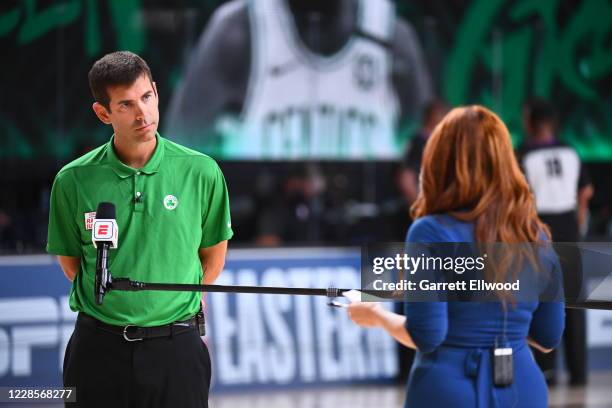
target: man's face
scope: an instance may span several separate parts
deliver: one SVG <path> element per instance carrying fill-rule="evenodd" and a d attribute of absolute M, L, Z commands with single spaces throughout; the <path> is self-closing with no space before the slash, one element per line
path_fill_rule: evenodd
<path fill-rule="evenodd" d="M 94 110 L 101 121 L 107 124 L 112 124 L 117 139 L 135 143 L 145 142 L 155 138 L 159 121 L 158 98 L 156 87 L 149 79 L 147 75 L 143 74 L 132 85 L 108 87 L 107 91 L 110 101 L 110 111 L 98 103 L 94 103 Z"/>

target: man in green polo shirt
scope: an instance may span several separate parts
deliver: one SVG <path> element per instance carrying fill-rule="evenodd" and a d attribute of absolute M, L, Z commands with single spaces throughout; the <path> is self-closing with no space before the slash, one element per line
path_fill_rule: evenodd
<path fill-rule="evenodd" d="M 96 208 L 100 202 L 112 202 L 116 207 L 116 217 L 119 230 L 118 248 L 110 251 L 109 267 L 114 277 L 126 277 L 141 281 L 171 283 L 213 283 L 223 269 L 228 240 L 232 235 L 227 188 L 221 170 L 212 158 L 162 138 L 157 132 L 159 116 L 157 90 L 147 63 L 132 52 L 114 52 L 95 62 L 89 73 L 89 84 L 95 100 L 92 110 L 103 123 L 112 125 L 114 133 L 109 142 L 66 165 L 56 176 L 51 195 L 47 252 L 57 255 L 65 275 L 72 281 L 70 308 L 79 312 L 75 329 L 66 349 L 64 364 L 64 386 L 76 387 L 77 405 L 85 407 L 206 407 L 210 382 L 210 359 L 206 346 L 199 336 L 194 316 L 200 310 L 201 294 L 195 292 L 113 291 L 106 294 L 103 305 L 97 305 L 94 296 L 96 252 L 91 240 L 91 230 Z"/>

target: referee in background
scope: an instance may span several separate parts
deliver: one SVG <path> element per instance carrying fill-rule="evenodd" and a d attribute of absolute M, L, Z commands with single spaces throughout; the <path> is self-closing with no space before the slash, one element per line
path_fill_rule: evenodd
<path fill-rule="evenodd" d="M 211 362 L 207 348 L 200 336 L 196 316 L 201 309 L 201 292 L 130 292 L 114 291 L 107 294 L 102 305 L 97 305 L 94 296 L 96 252 L 91 239 L 92 218 L 100 201 L 115 203 L 119 233 L 118 248 L 109 252 L 109 267 L 115 278 L 126 277 L 139 281 L 194 284 L 212 284 L 223 269 L 228 239 L 232 236 L 227 188 L 222 173 L 213 159 L 162 138 L 157 132 L 159 116 L 157 88 L 145 60 L 130 52 L 114 52 L 95 62 L 89 73 L 89 84 L 95 100 L 93 111 L 104 124 L 111 125 L 114 133 L 108 142 L 63 167 L 55 178 L 51 194 L 47 251 L 57 255 L 65 275 L 72 283 L 69 302 L 72 310 L 79 312 L 75 328 L 65 351 L 63 377 L 64 387 L 76 387 L 76 404 L 70 406 L 89 407 L 147 407 L 207 407 L 211 373 Z"/>
<path fill-rule="evenodd" d="M 523 115 L 527 138 L 526 143 L 518 150 L 518 157 L 535 197 L 539 218 L 550 227 L 553 242 L 577 242 L 580 238 L 580 231 L 585 230 L 588 211 L 588 203 L 593 194 L 594 190 L 587 173 L 576 151 L 571 147 L 560 142 L 556 137 L 557 117 L 554 107 L 547 101 L 540 99 L 535 99 L 525 105 Z M 581 309 L 566 309 L 566 322 L 564 336 L 564 349 L 571 385 L 585 385 L 587 380 L 586 353 L 586 324 L 585 311 Z M 580 268 L 580 255 L 575 245 L 561 246 L 560 260 L 563 269 L 566 300 L 576 300 L 580 295 L 583 283 Z M 555 352 L 544 354 L 534 350 L 538 362 L 549 384 L 555 384 L 557 380 Z"/>

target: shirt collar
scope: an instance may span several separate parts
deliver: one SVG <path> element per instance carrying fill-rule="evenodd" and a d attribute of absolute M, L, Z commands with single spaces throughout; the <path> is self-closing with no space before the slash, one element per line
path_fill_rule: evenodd
<path fill-rule="evenodd" d="M 126 165 L 118 158 L 114 149 L 114 141 L 115 135 L 113 135 L 107 145 L 107 156 L 108 162 L 112 170 L 121 178 L 126 178 L 131 176 L 138 172 L 149 174 L 153 174 L 157 172 L 163 159 L 165 147 L 165 140 L 156 132 L 156 147 L 154 153 L 142 169 L 136 169 Z"/>

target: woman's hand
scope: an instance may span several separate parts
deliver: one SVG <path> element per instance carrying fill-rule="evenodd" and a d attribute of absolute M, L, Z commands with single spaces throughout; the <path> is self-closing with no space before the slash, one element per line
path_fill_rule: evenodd
<path fill-rule="evenodd" d="M 348 316 L 358 325 L 367 328 L 378 327 L 382 325 L 382 318 L 384 310 L 380 304 L 376 302 L 351 302 L 348 307 Z"/>
<path fill-rule="evenodd" d="M 362 327 L 367 328 L 381 327 L 399 342 L 407 347 L 417 349 L 413 341 L 405 326 L 406 320 L 405 316 L 394 313 L 383 308 L 380 303 L 372 302 L 353 302 L 348 305 L 347 311 L 349 316 L 353 322 Z"/>

